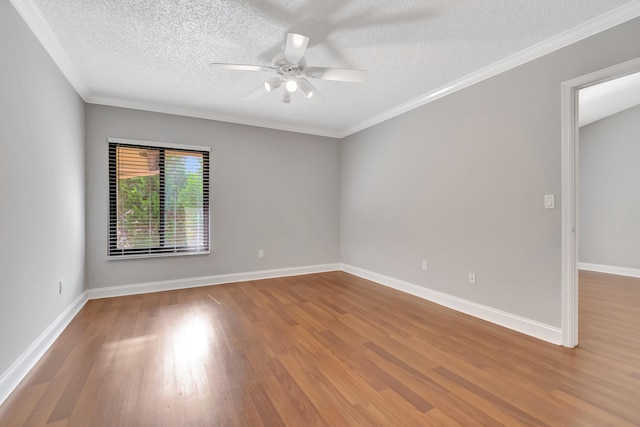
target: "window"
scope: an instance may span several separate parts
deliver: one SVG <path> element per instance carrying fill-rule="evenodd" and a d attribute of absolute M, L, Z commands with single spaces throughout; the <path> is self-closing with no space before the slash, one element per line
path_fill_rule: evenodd
<path fill-rule="evenodd" d="M 109 257 L 118 257 L 185 254 L 200 254 L 209 252 L 209 149 L 205 147 L 196 147 L 109 138 Z"/>

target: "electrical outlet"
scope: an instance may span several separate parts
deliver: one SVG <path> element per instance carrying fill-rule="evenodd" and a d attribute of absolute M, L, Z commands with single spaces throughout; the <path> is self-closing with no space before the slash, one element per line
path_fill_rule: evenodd
<path fill-rule="evenodd" d="M 476 273 L 469 273 L 468 276 L 468 280 L 469 284 L 471 284 L 475 285 L 476 283 Z"/>
<path fill-rule="evenodd" d="M 260 249 L 258 252 L 258 258 L 260 259 L 264 259 L 265 256 L 264 251 L 265 250 Z"/>
<path fill-rule="evenodd" d="M 423 271 L 427 271 L 428 269 L 428 265 L 426 260 L 423 260 L 422 263 L 422 269 Z"/>
<path fill-rule="evenodd" d="M 59 281 L 59 294 L 62 294 L 63 290 L 63 281 L 61 278 Z"/>

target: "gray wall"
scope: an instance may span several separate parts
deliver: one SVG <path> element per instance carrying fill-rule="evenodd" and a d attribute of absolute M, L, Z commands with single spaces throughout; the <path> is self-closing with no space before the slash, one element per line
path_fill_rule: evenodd
<path fill-rule="evenodd" d="M 640 105 L 580 128 L 579 167 L 579 262 L 590 263 L 611 266 L 640 269 Z"/>
<path fill-rule="evenodd" d="M 163 114 L 95 105 L 86 105 L 87 153 L 87 281 L 90 288 L 270 269 L 339 262 L 339 142 L 334 139 Z M 107 244 L 108 200 L 107 137 L 114 137 L 178 143 L 211 147 L 211 254 L 206 255 L 108 261 L 106 255 Z M 265 250 L 265 259 L 257 260 L 258 249 Z"/>
<path fill-rule="evenodd" d="M 560 210 L 543 210 L 543 194 L 560 192 L 560 82 L 640 55 L 640 23 L 637 19 L 352 136 L 343 141 L 196 119 L 93 105 L 86 108 L 8 2 L 0 2 L 0 124 L 0 265 L 0 373 L 4 372 L 82 291 L 84 286 L 99 287 L 341 261 L 556 326 L 560 325 Z M 107 142 L 108 136 L 210 146 L 212 150 L 212 251 L 211 255 L 137 260 L 107 261 Z M 467 285 L 465 275 L 472 271 L 478 273 L 478 285 Z M 430 271 L 420 272 L 421 259 L 429 260 Z M 58 279 L 65 280 L 65 292 L 58 296 Z M 267 251 L 265 260 L 257 260 L 258 248 Z"/>
<path fill-rule="evenodd" d="M 84 290 L 85 202 L 84 161 L 84 116 L 83 103 L 9 2 L 3 1 L 0 5 L 0 110 L 0 242 L 0 377 L 11 365 Z M 65 281 L 63 295 L 58 294 L 58 282 L 61 278 Z"/>
<path fill-rule="evenodd" d="M 376 272 L 558 327 L 561 322 L 561 139 L 560 82 L 640 56 L 640 19 L 635 20 L 538 59 L 347 138 L 341 143 L 341 256 L 344 263 Z M 543 194 L 556 194 L 556 210 L 544 210 Z M 467 284 L 467 272 L 477 272 L 476 286 Z M 421 259 L 429 261 L 429 272 L 420 271 Z"/>

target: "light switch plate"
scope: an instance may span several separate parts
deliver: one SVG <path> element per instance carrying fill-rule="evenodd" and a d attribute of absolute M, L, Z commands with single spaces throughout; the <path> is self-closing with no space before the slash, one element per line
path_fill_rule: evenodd
<path fill-rule="evenodd" d="M 553 194 L 549 194 L 544 196 L 544 205 L 545 209 L 554 209 L 555 207 L 555 195 Z"/>

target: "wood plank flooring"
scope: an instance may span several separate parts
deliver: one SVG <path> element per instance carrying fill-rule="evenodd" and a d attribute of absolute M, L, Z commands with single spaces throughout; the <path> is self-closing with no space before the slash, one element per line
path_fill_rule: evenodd
<path fill-rule="evenodd" d="M 36 367 L 0 408 L 0 426 L 455 426 L 640 426 L 640 280 L 593 273 L 580 274 L 581 301 L 580 334 L 581 344 L 576 350 L 558 347 L 473 318 L 341 272 L 328 273 L 89 301 Z"/>

